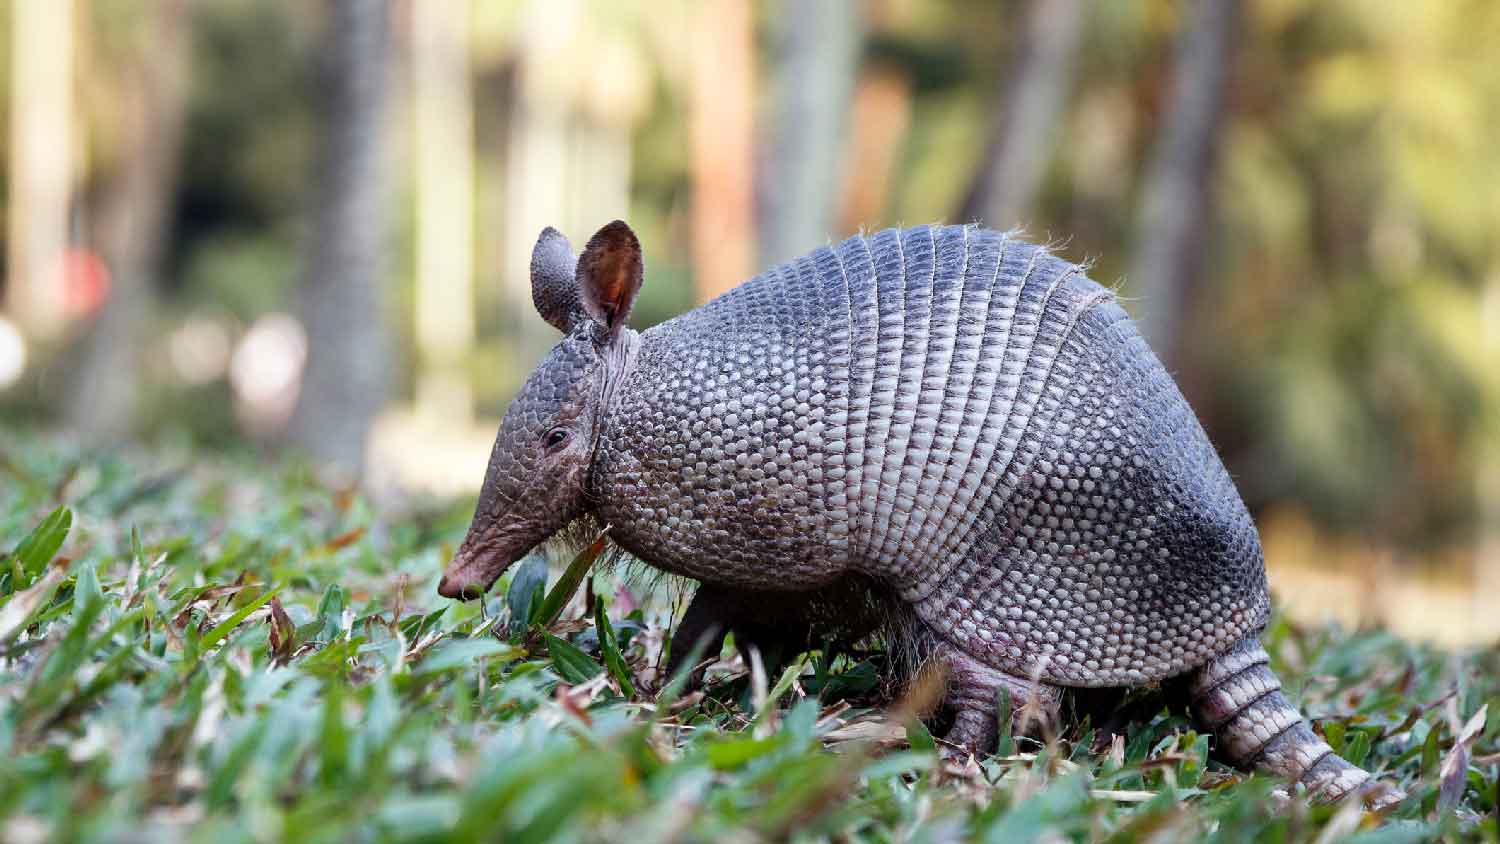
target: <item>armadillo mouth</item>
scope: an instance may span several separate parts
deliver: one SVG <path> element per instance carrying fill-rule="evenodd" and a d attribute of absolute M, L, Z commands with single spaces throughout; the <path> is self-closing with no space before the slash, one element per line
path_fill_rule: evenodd
<path fill-rule="evenodd" d="M 438 586 L 438 592 L 441 596 L 454 599 L 467 600 L 482 597 L 511 564 L 525 555 L 525 549 L 520 553 L 506 553 L 495 548 L 493 543 L 486 543 L 477 547 L 467 537 L 446 568 Z"/>

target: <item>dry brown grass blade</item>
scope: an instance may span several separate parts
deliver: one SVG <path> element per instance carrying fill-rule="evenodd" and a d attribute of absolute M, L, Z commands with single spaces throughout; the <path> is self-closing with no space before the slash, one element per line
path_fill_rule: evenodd
<path fill-rule="evenodd" d="M 295 625 L 280 603 L 279 598 L 273 597 L 270 602 L 270 609 L 267 621 L 270 627 L 269 636 L 269 646 L 273 664 L 280 666 L 286 665 L 292 657 L 295 647 Z"/>
<path fill-rule="evenodd" d="M 1456 736 L 1453 745 L 1444 758 L 1439 768 L 1439 810 L 1450 809 L 1458 805 L 1467 784 L 1467 775 L 1472 753 L 1472 745 L 1484 728 L 1487 718 L 1487 704 L 1485 704 L 1466 721 L 1461 728 L 1456 729 Z M 1457 722 L 1456 710 L 1450 707 L 1450 719 Z"/>
<path fill-rule="evenodd" d="M 0 610 L 0 644 L 5 644 L 18 635 L 26 626 L 32 616 L 42 604 L 46 602 L 67 574 L 67 565 L 54 564 L 48 568 L 41 578 L 27 588 L 13 594 Z"/>

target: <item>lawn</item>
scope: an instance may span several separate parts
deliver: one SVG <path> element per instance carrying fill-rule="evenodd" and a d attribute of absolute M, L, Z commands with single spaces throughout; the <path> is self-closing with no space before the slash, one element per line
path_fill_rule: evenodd
<path fill-rule="evenodd" d="M 1265 640 L 1289 689 L 1337 751 L 1404 787 L 1412 799 L 1386 819 L 1272 795 L 1275 782 L 1221 767 L 1188 721 L 1145 700 L 1139 716 L 1117 740 L 1079 723 L 1047 745 L 1004 736 L 1000 755 L 966 766 L 940 764 L 931 737 L 904 702 L 882 694 L 880 654 L 806 655 L 786 666 L 747 667 L 730 649 L 712 669 L 704 692 L 685 692 L 656 674 L 682 586 L 612 568 L 534 559 L 512 569 L 483 605 L 450 603 L 434 593 L 439 569 L 467 524 L 472 502 L 401 501 L 378 508 L 363 496 L 323 485 L 303 466 L 177 450 L 82 452 L 50 437 L 6 431 L 0 439 L 0 841 L 912 841 L 1499 841 L 1500 717 L 1484 717 L 1500 700 L 1500 649 L 1446 653 L 1375 632 L 1299 628 L 1276 620 Z"/>

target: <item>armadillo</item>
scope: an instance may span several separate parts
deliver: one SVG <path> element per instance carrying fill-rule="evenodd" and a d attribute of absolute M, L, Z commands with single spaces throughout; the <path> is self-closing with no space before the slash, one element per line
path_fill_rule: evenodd
<path fill-rule="evenodd" d="M 809 597 L 855 579 L 884 591 L 914 618 L 947 668 L 948 745 L 981 753 L 996 741 L 996 702 L 1002 689 L 1056 719 L 1063 689 L 1140 687 L 1174 680 L 1188 689 L 1191 710 L 1228 763 L 1285 777 L 1327 801 L 1358 793 L 1382 807 L 1405 796 L 1334 753 L 1286 698 L 1258 637 L 1268 620 L 1268 588 L 1257 528 L 1193 411 L 1112 292 L 1045 248 L 974 225 L 918 227 L 861 234 L 764 272 L 706 304 L 640 333 L 625 325 L 644 275 L 641 248 L 631 228 L 617 220 L 597 231 L 579 256 L 553 228 L 542 231 L 530 267 L 535 308 L 564 335 L 527 380 L 501 422 L 471 526 L 438 585 L 444 597 L 475 597 L 539 542 L 585 514 L 609 525 L 613 542 L 650 565 L 703 583 L 697 626 L 705 626 L 717 605 L 750 617 L 756 605 L 805 606 Z"/>

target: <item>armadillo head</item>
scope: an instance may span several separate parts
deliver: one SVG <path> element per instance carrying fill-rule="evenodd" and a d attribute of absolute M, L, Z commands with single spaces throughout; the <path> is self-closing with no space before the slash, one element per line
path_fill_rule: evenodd
<path fill-rule="evenodd" d="M 438 585 L 439 594 L 452 598 L 477 598 L 513 563 L 587 509 L 587 484 L 601 422 L 614 389 L 627 372 L 636 337 L 624 324 L 642 281 L 643 266 L 638 240 L 626 224 L 617 220 L 597 232 L 576 260 L 565 237 L 550 227 L 543 231 L 533 253 L 531 269 L 533 300 L 541 316 L 565 335 L 535 369 L 507 410 L 496 439 L 474 517 L 464 539 Z"/>

